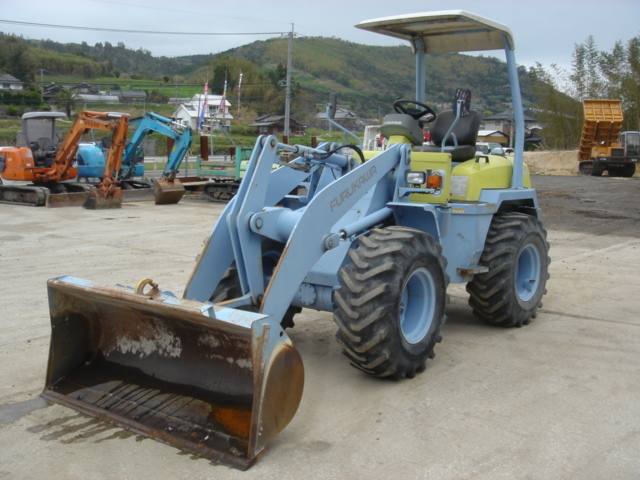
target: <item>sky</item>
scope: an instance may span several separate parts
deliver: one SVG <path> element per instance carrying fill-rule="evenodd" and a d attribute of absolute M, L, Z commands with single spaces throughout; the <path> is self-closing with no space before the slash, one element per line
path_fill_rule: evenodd
<path fill-rule="evenodd" d="M 361 21 L 394 15 L 442 10 L 465 10 L 491 19 L 510 27 L 515 39 L 517 64 L 529 67 L 539 62 L 546 67 L 555 64 L 569 71 L 575 44 L 582 44 L 592 34 L 598 50 L 609 51 L 618 40 L 623 42 L 640 35 L 640 0 L 537 0 L 529 3 L 518 0 L 462 0 L 454 2 L 423 0 L 207 0 L 0 0 L 0 32 L 16 34 L 28 39 L 48 39 L 63 43 L 123 43 L 127 48 L 148 50 L 155 56 L 176 56 L 217 53 L 258 40 L 279 37 L 293 31 L 296 36 L 317 36 L 332 37 L 367 45 L 402 45 L 403 41 L 353 28 Z M 157 33 L 139 33 L 104 31 L 115 29 Z M 104 30 L 87 30 L 67 27 L 81 27 Z M 5 21 L 28 23 L 32 25 L 9 23 Z M 501 51 L 493 56 L 503 59 Z M 187 35 L 191 32 L 205 35 Z"/>

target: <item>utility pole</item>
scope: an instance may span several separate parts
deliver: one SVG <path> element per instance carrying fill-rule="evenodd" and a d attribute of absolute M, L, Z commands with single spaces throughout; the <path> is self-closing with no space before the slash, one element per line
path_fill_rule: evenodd
<path fill-rule="evenodd" d="M 290 135 L 290 111 L 291 89 L 291 80 L 292 58 L 292 43 L 294 31 L 294 25 L 292 22 L 292 28 L 289 34 L 288 43 L 287 63 L 286 82 L 285 112 L 284 135 L 287 143 Z"/>

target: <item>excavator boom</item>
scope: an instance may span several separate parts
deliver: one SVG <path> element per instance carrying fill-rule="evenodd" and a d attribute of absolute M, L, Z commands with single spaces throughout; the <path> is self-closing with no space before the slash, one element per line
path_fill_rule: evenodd
<path fill-rule="evenodd" d="M 114 133 L 108 151 L 104 174 L 102 182 L 96 188 L 92 190 L 83 205 L 84 208 L 91 209 L 121 208 L 122 199 L 122 190 L 116 174 L 120 171 L 123 154 L 125 147 L 128 125 L 128 115 L 124 114 L 104 114 L 106 118 L 116 118 L 116 122 L 104 122 L 108 129 Z"/>

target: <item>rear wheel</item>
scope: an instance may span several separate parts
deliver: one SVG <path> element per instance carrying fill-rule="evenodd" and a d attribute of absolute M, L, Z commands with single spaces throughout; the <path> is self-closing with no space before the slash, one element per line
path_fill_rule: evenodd
<path fill-rule="evenodd" d="M 445 321 L 446 291 L 449 281 L 446 271 L 446 261 L 441 252 L 441 248 L 430 234 L 404 227 L 389 227 L 382 229 L 374 229 L 368 235 L 361 237 L 357 246 L 349 251 L 350 262 L 339 271 L 340 285 L 334 296 L 337 306 L 333 318 L 339 328 L 336 337 L 343 349 L 343 353 L 355 367 L 375 376 L 398 378 L 412 377 L 425 369 L 426 359 L 434 357 L 434 345 L 441 341 L 440 330 Z"/>
<path fill-rule="evenodd" d="M 546 282 L 549 276 L 548 267 L 550 260 L 548 254 L 549 245 L 546 240 L 546 233 L 539 220 L 531 216 L 517 213 L 497 214 L 492 221 L 479 265 L 488 267 L 488 272 L 475 275 L 472 281 L 467 284 L 466 289 L 470 295 L 469 302 L 475 316 L 483 322 L 508 327 L 520 327 L 529 323 L 530 319 L 535 317 L 543 295 L 546 293 Z"/>

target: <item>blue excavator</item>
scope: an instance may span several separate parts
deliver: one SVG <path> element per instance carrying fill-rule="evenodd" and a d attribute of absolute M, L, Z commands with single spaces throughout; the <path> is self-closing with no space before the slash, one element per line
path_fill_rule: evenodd
<path fill-rule="evenodd" d="M 183 125 L 170 119 L 148 111 L 142 118 L 131 120 L 131 125 L 137 128 L 130 141 L 125 148 L 118 177 L 121 182 L 128 184 L 131 178 L 140 175 L 139 166 L 136 161 L 141 154 L 143 140 L 152 133 L 159 133 L 166 136 L 172 146 L 166 165 L 160 178 L 153 183 L 155 201 L 156 205 L 178 203 L 184 195 L 185 191 L 184 187 L 176 177 L 180 164 L 191 147 L 193 140 L 193 131 L 191 127 Z"/>

